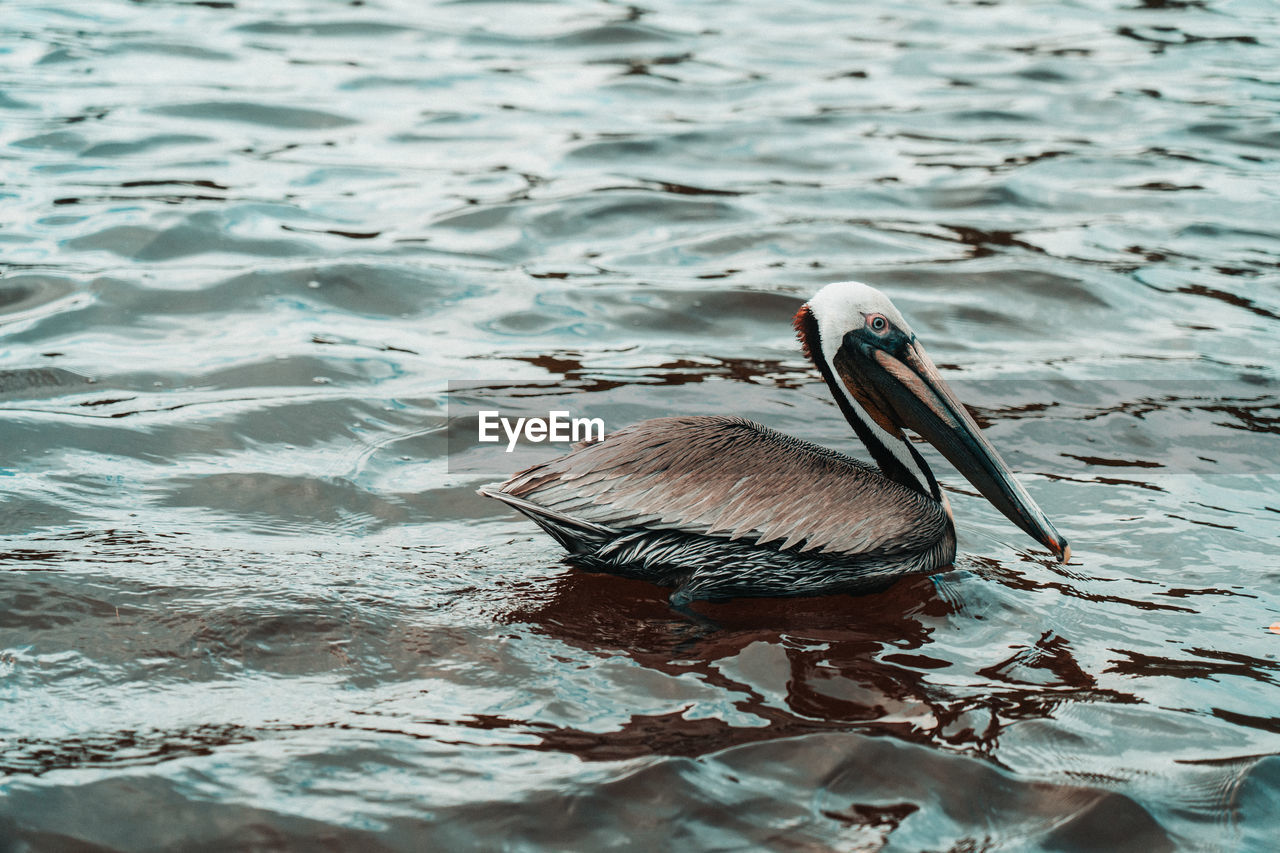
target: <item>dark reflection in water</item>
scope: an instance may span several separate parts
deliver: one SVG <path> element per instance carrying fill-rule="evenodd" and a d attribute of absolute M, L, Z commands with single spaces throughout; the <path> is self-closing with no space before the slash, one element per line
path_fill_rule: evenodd
<path fill-rule="evenodd" d="M 0 32 L 0 614 L 0 849 L 290 849 L 1271 850 L 1280 800 L 1280 716 L 1275 709 L 1279 602 L 1276 356 L 1280 238 L 1277 9 L 1255 0 L 926 4 L 509 2 L 6 2 Z M 520 415 L 562 405 L 611 425 L 678 412 L 731 412 L 849 451 L 850 433 L 794 342 L 789 317 L 821 284 L 852 277 L 884 287 L 1041 505 L 1076 546 L 1071 565 L 1052 563 L 942 462 L 935 465 L 958 517 L 961 555 L 953 570 L 865 597 L 704 604 L 700 622 L 670 612 L 662 589 L 567 568 L 549 540 L 473 491 L 552 449 L 483 447 L 457 412 L 496 401 Z"/>
<path fill-rule="evenodd" d="M 905 579 L 886 592 L 861 596 L 704 604 L 709 625 L 691 624 L 665 607 L 662 591 L 638 581 L 613 582 L 608 576 L 575 572 L 558 581 L 549 600 L 533 611 L 516 611 L 506 617 L 597 655 L 626 655 L 641 665 L 674 677 L 692 675 L 740 698 L 734 707 L 754 718 L 751 725 L 735 727 L 720 719 L 685 718 L 686 708 L 659 715 L 636 715 L 615 732 L 591 733 L 552 727 L 534 729 L 543 748 L 570 752 L 589 760 L 610 760 L 656 754 L 701 756 L 734 745 L 827 731 L 857 731 L 881 733 L 993 759 L 1001 729 L 1019 719 L 1050 717 L 1054 706 L 1064 701 L 1137 702 L 1133 695 L 1097 689 L 1096 681 L 1073 658 L 1067 641 L 1049 632 L 1005 660 L 976 672 L 996 690 L 982 694 L 938 689 L 924 675 L 950 668 L 953 663 L 927 654 L 932 632 L 916 616 L 944 618 L 955 610 L 928 579 Z M 756 661 L 741 681 L 725 674 L 716 662 L 732 659 Z M 483 725 L 519 725 L 518 721 L 485 718 Z"/>

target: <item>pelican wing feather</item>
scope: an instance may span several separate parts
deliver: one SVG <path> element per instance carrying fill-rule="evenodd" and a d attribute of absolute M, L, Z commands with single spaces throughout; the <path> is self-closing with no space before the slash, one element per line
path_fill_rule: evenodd
<path fill-rule="evenodd" d="M 945 537 L 949 522 L 942 504 L 886 478 L 866 463 L 742 418 L 719 416 L 661 418 L 634 424 L 568 454 L 521 471 L 501 486 L 501 491 L 585 522 L 621 530 L 630 528 L 665 529 L 746 540 L 757 544 L 836 557 L 897 554 L 927 549 Z"/>

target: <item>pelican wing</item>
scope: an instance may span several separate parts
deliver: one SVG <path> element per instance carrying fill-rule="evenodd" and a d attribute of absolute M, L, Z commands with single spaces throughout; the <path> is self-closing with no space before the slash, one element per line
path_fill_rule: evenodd
<path fill-rule="evenodd" d="M 614 528 L 669 529 L 749 541 L 833 556 L 902 553 L 929 548 L 947 533 L 948 519 L 942 506 L 930 498 L 887 479 L 872 467 L 839 453 L 737 417 L 705 416 L 654 419 L 619 430 L 603 441 L 581 447 L 568 454 L 521 471 L 500 487 L 501 491 L 582 521 Z"/>

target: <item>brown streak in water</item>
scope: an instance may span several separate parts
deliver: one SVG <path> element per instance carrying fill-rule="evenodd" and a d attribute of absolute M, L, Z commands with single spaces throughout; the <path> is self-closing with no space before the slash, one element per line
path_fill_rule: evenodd
<path fill-rule="evenodd" d="M 360 232 L 329 229 L 309 229 L 283 224 L 279 227 L 283 230 L 296 233 L 302 233 L 325 234 L 339 236 L 350 239 L 372 239 L 381 235 L 382 231 L 364 232 Z"/>
<path fill-rule="evenodd" d="M 1172 292 L 1209 297 L 1246 310 L 1269 319 L 1280 319 L 1280 315 L 1258 305 L 1253 300 L 1228 292 L 1208 287 L 1204 285 L 1196 284 L 1182 286 Z M 1161 288 L 1154 288 L 1163 292 L 1171 292 Z"/>
<path fill-rule="evenodd" d="M 1215 426 L 1252 432 L 1259 432 L 1275 434 L 1280 434 L 1280 417 L 1267 417 L 1260 413 L 1265 410 L 1278 408 L 1280 403 L 1264 400 L 1261 404 L 1253 407 L 1224 404 L 1200 407 L 1202 411 L 1211 412 L 1221 412 L 1231 415 L 1239 420 L 1239 424 L 1227 422 L 1215 422 Z"/>
<path fill-rule="evenodd" d="M 96 400 L 84 401 L 76 404 L 83 407 L 93 407 L 133 401 L 136 397 L 123 397 L 121 398 L 109 398 Z"/>
<path fill-rule="evenodd" d="M 62 559 L 66 556 L 63 552 L 37 550 L 39 549 L 17 549 L 0 553 L 0 565 L 10 562 L 39 562 L 54 561 Z"/>
<path fill-rule="evenodd" d="M 884 830 L 884 834 L 879 843 L 887 843 L 887 835 L 897 829 L 903 820 L 920 809 L 918 804 L 904 802 L 904 803 L 885 805 L 875 805 L 855 804 L 845 811 L 825 810 L 822 814 L 849 827 L 866 827 Z"/>
<path fill-rule="evenodd" d="M 1156 594 L 1172 597 L 1183 598 L 1194 596 L 1210 595 L 1225 596 L 1235 596 L 1253 599 L 1257 599 L 1258 596 L 1248 594 L 1227 589 L 1213 588 L 1195 589 L 1177 588 L 1173 588 Z"/>
<path fill-rule="evenodd" d="M 1165 513 L 1166 517 L 1198 525 L 1227 530 L 1238 530 L 1237 526 L 1220 524 L 1206 521 L 1193 519 L 1171 513 Z"/>
<path fill-rule="evenodd" d="M 1037 416 L 1060 405 L 1056 402 L 1048 403 L 1030 403 L 1016 406 L 998 407 L 979 407 L 965 404 L 966 409 L 982 429 L 986 429 L 997 421 L 1022 419 L 1017 416 Z"/>
<path fill-rule="evenodd" d="M 1110 467 L 1166 468 L 1162 463 L 1142 460 L 1129 460 L 1113 459 L 1091 456 L 1083 456 L 1067 453 L 1059 454 L 1066 458 L 1071 458 L 1089 465 Z"/>
<path fill-rule="evenodd" d="M 1181 185 L 1175 184 L 1165 181 L 1155 181 L 1137 185 L 1120 187 L 1121 190 L 1171 191 L 1186 191 L 1201 190 L 1206 189 L 1201 185 L 1195 184 Z"/>
<path fill-rule="evenodd" d="M 228 190 L 232 187 L 223 185 L 207 180 L 135 180 L 122 182 L 117 185 L 122 188 L 174 185 L 189 186 L 220 190 Z"/>
<path fill-rule="evenodd" d="M 678 359 L 647 368 L 642 376 L 634 380 L 600 379 L 591 375 L 596 369 L 585 367 L 576 352 L 562 351 L 531 356 L 503 355 L 502 359 L 523 362 L 543 369 L 551 374 L 563 377 L 565 385 L 574 383 L 573 391 L 601 391 L 629 385 L 675 386 L 701 383 L 712 377 L 754 382 L 767 379 L 774 387 L 790 389 L 802 387 L 812 382 L 811 369 L 805 368 L 798 369 L 791 363 L 776 360 L 728 358 Z M 537 383 L 484 386 L 493 390 L 547 387 Z"/>
<path fill-rule="evenodd" d="M 595 188 L 592 192 L 606 192 L 647 190 L 651 191 L 656 190 L 666 193 L 693 196 L 736 197 L 749 194 L 741 191 L 708 188 L 663 181 L 653 181 L 638 185 L 623 185 L 599 187 Z"/>
<path fill-rule="evenodd" d="M 66 197 L 58 198 L 53 201 L 54 206 L 62 206 L 89 203 L 124 201 L 128 202 L 147 201 L 153 201 L 166 204 L 180 204 L 187 201 L 227 201 L 226 197 L 206 195 L 178 195 L 108 195 L 77 197 Z"/>
<path fill-rule="evenodd" d="M 1155 656 L 1124 649 L 1111 649 L 1111 651 L 1126 656 L 1129 660 L 1113 660 L 1105 671 L 1140 677 L 1163 676 L 1192 679 L 1200 679 L 1227 676 L 1243 677 L 1268 684 L 1277 684 L 1276 678 L 1270 673 L 1280 671 L 1280 664 L 1243 655 L 1198 648 L 1186 650 L 1200 658 L 1196 660 L 1180 660 L 1165 656 Z"/>
<path fill-rule="evenodd" d="M 1231 723 L 1274 733 L 1280 734 L 1280 717 L 1263 717 L 1234 712 L 1215 707 L 1210 711 L 1215 717 Z"/>
<path fill-rule="evenodd" d="M 956 235 L 958 241 L 970 246 L 974 249 L 974 257 L 982 257 L 996 253 L 989 246 L 1008 248 L 1019 248 L 1037 254 L 1047 254 L 1043 248 L 1017 238 L 1018 232 L 1001 230 L 984 230 L 969 226 L 940 223 L 940 227 L 947 229 Z"/>
<path fill-rule="evenodd" d="M 1141 481 L 1137 481 L 1105 477 L 1096 477 L 1086 481 L 1077 481 L 1080 482 L 1092 482 L 1105 485 L 1129 485 L 1149 490 L 1161 492 L 1165 492 L 1165 488 L 1149 483 L 1145 483 Z M 1065 477 L 1059 479 L 1070 479 Z"/>

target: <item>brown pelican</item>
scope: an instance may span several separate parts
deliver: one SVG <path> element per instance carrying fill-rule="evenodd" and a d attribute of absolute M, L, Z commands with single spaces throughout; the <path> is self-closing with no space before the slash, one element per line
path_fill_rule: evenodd
<path fill-rule="evenodd" d="M 1067 543 L 1020 484 L 934 366 L 899 311 L 880 291 L 856 281 L 826 285 L 795 315 L 795 327 L 806 355 L 814 362 L 851 427 L 873 457 L 875 466 L 736 416 L 667 417 L 640 422 L 478 491 L 522 511 L 570 552 L 572 560 L 583 567 L 675 586 L 670 602 L 680 608 L 694 600 L 872 591 L 905 574 L 934 572 L 952 563 L 957 548 L 951 507 L 925 461 L 902 431 L 908 427 L 933 444 L 1006 517 L 1065 562 L 1071 554 Z"/>

